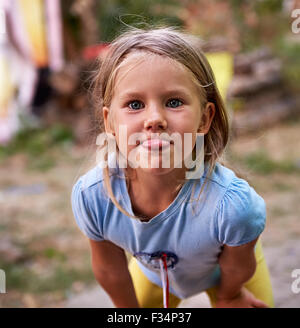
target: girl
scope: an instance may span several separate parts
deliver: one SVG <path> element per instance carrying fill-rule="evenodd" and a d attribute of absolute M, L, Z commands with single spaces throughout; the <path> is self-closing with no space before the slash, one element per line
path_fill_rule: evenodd
<path fill-rule="evenodd" d="M 221 163 L 220 157 L 228 141 L 229 129 L 228 118 L 211 69 L 202 51 L 197 38 L 171 27 L 144 30 L 133 29 L 124 33 L 112 42 L 95 79 L 95 98 L 104 123 L 105 133 L 116 141 L 116 154 L 108 154 L 108 167 L 101 163 L 80 178 L 72 189 L 72 206 L 77 225 L 90 240 L 93 272 L 98 282 L 109 295 L 116 307 L 176 307 L 181 300 L 203 291 L 207 292 L 213 307 L 273 307 L 272 291 L 268 271 L 258 239 L 265 226 L 266 213 L 264 201 L 245 180 L 236 176 L 234 172 Z M 173 158 L 180 147 L 176 147 L 170 136 L 174 133 L 183 140 L 187 134 L 191 135 L 192 149 L 189 155 L 196 159 L 193 169 L 184 165 L 186 157 L 181 156 L 181 166 Z M 134 151 L 138 154 L 136 158 L 156 161 L 158 165 L 133 165 L 129 155 Z M 199 134 L 204 137 L 203 164 L 195 151 Z M 170 158 L 170 166 L 162 165 L 166 152 Z M 133 134 L 143 135 L 132 143 L 130 138 Z M 133 255 L 128 267 L 126 252 Z M 121 128 L 126 130 L 126 135 L 120 132 Z"/>

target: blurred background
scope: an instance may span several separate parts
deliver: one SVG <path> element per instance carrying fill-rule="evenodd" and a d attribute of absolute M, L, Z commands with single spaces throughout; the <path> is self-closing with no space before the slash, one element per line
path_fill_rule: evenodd
<path fill-rule="evenodd" d="M 95 133 L 98 127 L 90 95 L 91 74 L 95 69 L 95 59 L 102 56 L 112 39 L 130 26 L 141 27 L 156 24 L 179 26 L 200 37 L 203 42 L 203 48 L 214 70 L 218 84 L 226 101 L 233 135 L 223 157 L 237 172 L 241 173 L 265 200 L 267 208 L 267 225 L 262 237 L 266 259 L 269 265 L 277 307 L 300 307 L 300 294 L 292 293 L 292 271 L 300 267 L 300 191 L 300 28 L 295 11 L 300 5 L 299 1 L 261 0 L 246 1 L 161 0 L 136 1 L 130 0 L 0 0 L 0 268 L 6 273 L 6 293 L 0 293 L 0 307 L 110 307 L 111 303 L 93 277 L 88 242 L 76 226 L 71 209 L 70 198 L 71 189 L 77 178 L 95 164 Z M 183 302 L 182 306 L 202 307 L 208 304 L 202 295 Z"/>

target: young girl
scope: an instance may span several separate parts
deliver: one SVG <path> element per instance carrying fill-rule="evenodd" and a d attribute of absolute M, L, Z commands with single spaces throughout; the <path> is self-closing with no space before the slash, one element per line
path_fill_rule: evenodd
<path fill-rule="evenodd" d="M 266 211 L 264 201 L 247 182 L 221 163 L 220 157 L 228 141 L 229 129 L 228 117 L 215 82 L 214 76 L 196 37 L 170 27 L 146 29 L 133 29 L 124 33 L 112 42 L 95 79 L 95 98 L 107 134 L 116 141 L 116 153 L 107 155 L 108 165 L 103 168 L 102 162 L 79 179 L 72 190 L 72 206 L 77 225 L 90 240 L 93 272 L 98 282 L 109 295 L 116 307 L 176 307 L 181 300 L 204 291 L 208 294 L 213 307 L 273 307 L 273 300 L 269 274 L 258 238 L 265 227 Z M 170 137 L 174 132 L 184 140 L 185 135 L 191 134 L 192 154 L 195 154 L 197 135 L 204 136 L 204 150 L 203 163 L 197 163 L 200 159 L 196 152 L 195 168 L 186 167 L 183 156 L 181 167 L 173 158 L 177 149 Z M 142 157 L 150 153 L 159 165 L 132 165 L 129 154 L 135 151 Z M 162 164 L 167 149 L 171 158 L 169 167 Z M 130 136 L 136 134 L 143 135 L 137 142 L 130 142 Z M 125 251 L 132 255 L 129 267 Z M 125 164 L 120 165 L 120 158 L 125 159 Z M 120 128 L 127 130 L 125 137 Z M 186 175 L 194 171 L 193 177 Z M 112 159 L 117 165 L 113 168 Z"/>

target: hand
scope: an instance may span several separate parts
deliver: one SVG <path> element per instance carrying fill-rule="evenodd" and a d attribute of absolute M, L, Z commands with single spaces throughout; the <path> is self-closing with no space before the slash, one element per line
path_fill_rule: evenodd
<path fill-rule="evenodd" d="M 249 291 L 244 287 L 242 287 L 241 291 L 235 297 L 227 299 L 228 298 L 218 298 L 216 304 L 216 308 L 268 308 L 268 307 L 265 303 L 258 299 Z"/>

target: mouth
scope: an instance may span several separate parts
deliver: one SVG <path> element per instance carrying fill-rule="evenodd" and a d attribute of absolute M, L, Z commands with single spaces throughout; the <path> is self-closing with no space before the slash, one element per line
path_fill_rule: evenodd
<path fill-rule="evenodd" d="M 141 143 L 141 146 L 149 150 L 160 150 L 164 149 L 168 147 L 170 147 L 171 143 L 172 144 L 174 143 L 171 141 L 166 140 L 162 139 L 147 139 Z"/>

